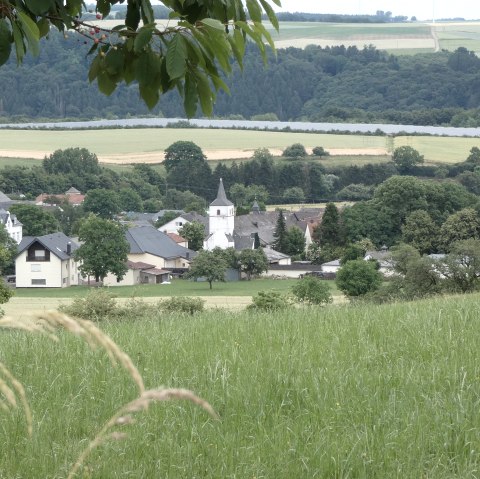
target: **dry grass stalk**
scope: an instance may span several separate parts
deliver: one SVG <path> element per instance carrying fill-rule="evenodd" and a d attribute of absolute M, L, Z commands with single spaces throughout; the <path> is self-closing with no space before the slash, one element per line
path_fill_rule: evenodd
<path fill-rule="evenodd" d="M 6 399 L 6 402 L 0 400 L 0 407 L 6 411 L 7 411 L 12 407 L 17 408 L 16 396 L 19 398 L 23 408 L 27 425 L 27 429 L 29 436 L 32 436 L 33 426 L 32 414 L 30 408 L 23 386 L 6 367 L 3 363 L 0 362 L 0 391 Z M 9 382 L 11 386 L 8 385 Z M 4 380 L 1 376 L 3 376 Z"/>
<path fill-rule="evenodd" d="M 218 419 L 218 416 L 208 402 L 197 396 L 191 391 L 184 389 L 168 389 L 160 388 L 145 391 L 137 398 L 128 403 L 118 410 L 105 424 L 94 439 L 89 443 L 70 470 L 67 479 L 73 479 L 82 465 L 93 450 L 109 440 L 121 440 L 127 437 L 125 433 L 111 430 L 116 427 L 131 424 L 135 422 L 131 414 L 147 410 L 149 406 L 152 402 L 160 402 L 175 399 L 188 400 L 200 406 L 208 412 L 213 418 Z"/>

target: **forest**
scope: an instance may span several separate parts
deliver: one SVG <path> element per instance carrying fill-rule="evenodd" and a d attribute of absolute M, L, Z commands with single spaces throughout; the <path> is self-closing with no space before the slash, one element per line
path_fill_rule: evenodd
<path fill-rule="evenodd" d="M 266 69 L 260 54 L 252 47 L 247 49 L 242 73 L 237 65 L 232 65 L 233 73 L 226 81 L 231 93 L 219 92 L 213 114 L 218 117 L 256 119 L 263 115 L 269 119 L 310 121 L 384 123 L 427 125 L 443 125 L 473 127 L 480 125 L 480 58 L 463 47 L 451 52 L 444 51 L 434 54 L 395 56 L 366 45 L 362 50 L 355 47 L 325 47 L 309 46 L 304 49 L 291 48 L 278 50 L 276 56 L 270 52 Z M 19 67 L 12 60 L 0 69 L 0 122 L 48 119 L 81 119 L 129 117 L 148 115 L 170 117 L 184 117 L 183 106 L 176 91 L 165 95 L 157 106 L 150 110 L 140 101 L 136 86 L 120 86 L 109 98 L 91 87 L 86 77 L 89 44 L 82 38 L 70 33 L 67 38 L 52 31 L 37 57 L 26 56 L 23 66 Z"/>

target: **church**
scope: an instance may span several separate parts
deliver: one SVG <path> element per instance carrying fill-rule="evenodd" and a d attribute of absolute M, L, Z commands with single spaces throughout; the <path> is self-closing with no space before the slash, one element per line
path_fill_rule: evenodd
<path fill-rule="evenodd" d="M 235 230 L 235 210 L 234 205 L 226 196 L 222 178 L 220 178 L 217 196 L 213 202 L 209 205 L 208 216 L 208 232 L 204 241 L 204 250 L 211 250 L 217 248 L 226 249 L 231 247 L 238 250 L 247 249 L 253 249 L 255 245 L 255 234 L 240 235 Z"/>

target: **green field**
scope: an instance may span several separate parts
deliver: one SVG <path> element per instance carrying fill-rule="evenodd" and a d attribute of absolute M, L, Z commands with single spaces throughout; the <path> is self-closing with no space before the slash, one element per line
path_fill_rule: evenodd
<path fill-rule="evenodd" d="M 149 389 L 160 385 L 189 388 L 208 400 L 221 418 L 212 420 L 204 411 L 188 403 L 172 401 L 153 406 L 130 426 L 119 426 L 117 431 L 129 434 L 125 440 L 108 443 L 93 451 L 78 478 L 253 478 L 276 479 L 307 478 L 396 478 L 475 479 L 480 467 L 480 416 L 478 410 L 480 394 L 480 339 L 478 295 L 395 305 L 316 308 L 267 314 L 211 312 L 192 317 L 169 315 L 104 323 L 100 326 L 132 357 Z M 21 411 L 8 414 L 0 410 L 1 463 L 0 478 L 65 478 L 73 462 L 115 410 L 136 396 L 136 388 L 125 372 L 111 367 L 102 351 L 91 352 L 80 340 L 62 335 L 58 344 L 40 336 L 4 331 L 0 335 L 0 358 L 25 385 L 33 413 L 33 438 L 28 439 Z"/>
<path fill-rule="evenodd" d="M 385 144 L 385 137 L 354 135 L 337 135 L 313 133 L 300 133 L 248 130 L 206 129 L 195 128 L 189 129 L 172 129 L 166 128 L 150 129 L 135 129 L 77 130 L 72 131 L 0 130 L 0 144 L 3 151 L 10 151 L 52 152 L 57 149 L 65 149 L 73 146 L 86 148 L 100 156 L 119 154 L 123 155 L 144 153 L 154 155 L 158 153 L 160 162 L 163 157 L 159 154 L 176 141 L 193 141 L 205 150 L 237 150 L 252 151 L 257 148 L 284 148 L 294 143 L 301 143 L 307 147 L 323 146 L 327 148 L 383 148 Z"/>

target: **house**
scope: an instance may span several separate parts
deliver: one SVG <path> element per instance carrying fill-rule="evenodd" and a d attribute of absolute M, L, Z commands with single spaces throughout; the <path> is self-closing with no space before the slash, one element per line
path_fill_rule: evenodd
<path fill-rule="evenodd" d="M 35 204 L 38 206 L 56 206 L 64 201 L 66 201 L 73 206 L 78 206 L 82 204 L 85 198 L 85 195 L 81 194 L 81 192 L 76 189 L 72 187 L 63 194 L 49 194 L 43 193 L 38 196 L 35 200 Z"/>
<path fill-rule="evenodd" d="M 191 212 L 187 213 L 182 212 L 179 216 L 159 227 L 158 230 L 168 234 L 169 233 L 173 233 L 178 234 L 180 229 L 186 224 L 196 221 L 202 224 L 207 228 L 208 226 L 208 220 L 206 217 L 195 212 Z"/>
<path fill-rule="evenodd" d="M 8 234 L 12 239 L 18 243 L 20 243 L 22 239 L 23 226 L 21 222 L 17 219 L 16 215 L 12 214 L 8 211 L 4 209 L 0 209 L 0 221 L 4 226 Z"/>
<path fill-rule="evenodd" d="M 287 265 L 291 265 L 291 257 L 275 250 L 269 247 L 264 247 L 263 250 L 265 254 L 270 265 L 275 264 L 284 266 Z"/>
<path fill-rule="evenodd" d="M 393 266 L 393 262 L 391 257 L 391 253 L 385 245 L 380 251 L 367 251 L 363 259 L 367 261 L 370 260 L 374 260 L 378 262 L 379 266 L 379 272 L 386 276 L 392 276 L 394 273 Z"/>
<path fill-rule="evenodd" d="M 16 288 L 29 287 L 66 287 L 80 284 L 80 273 L 78 268 L 78 264 L 72 256 L 73 253 L 79 246 L 63 233 L 54 233 L 47 235 L 34 237 L 28 236 L 23 238 L 18 246 L 18 253 L 15 260 L 16 278 Z"/>
<path fill-rule="evenodd" d="M 189 268 L 190 262 L 195 256 L 196 252 L 178 244 L 166 234 L 158 230 L 152 226 L 141 226 L 139 227 L 129 228 L 126 233 L 126 238 L 130 245 L 130 251 L 128 254 L 128 260 L 135 262 L 141 262 L 153 265 L 155 267 L 160 269 L 177 270 L 175 269 L 185 270 Z"/>
<path fill-rule="evenodd" d="M 340 260 L 338 259 L 332 261 L 321 264 L 320 267 L 321 271 L 327 273 L 337 273 L 341 266 Z"/>
<path fill-rule="evenodd" d="M 177 244 L 186 248 L 188 248 L 188 240 L 177 234 L 173 233 L 167 233 L 167 236 L 173 240 Z"/>

